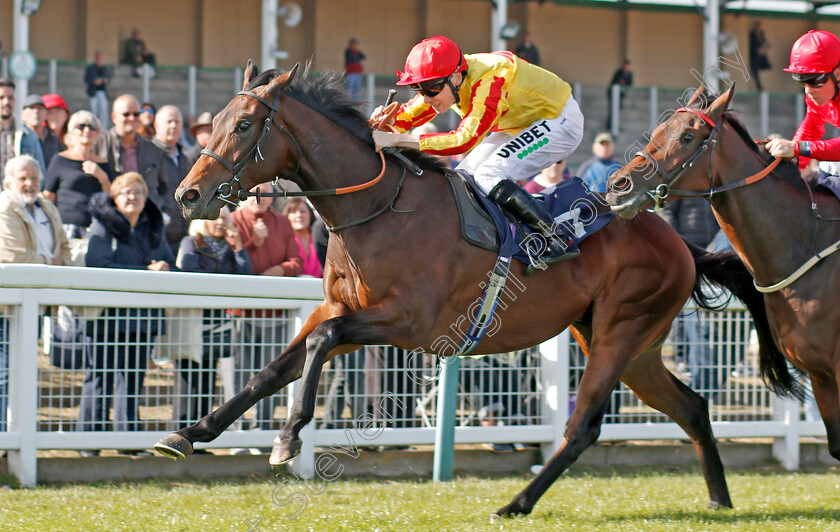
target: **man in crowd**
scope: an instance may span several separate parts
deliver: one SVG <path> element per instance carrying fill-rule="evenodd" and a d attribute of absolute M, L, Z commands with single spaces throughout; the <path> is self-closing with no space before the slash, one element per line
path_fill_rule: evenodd
<path fill-rule="evenodd" d="M 629 59 L 625 59 L 622 64 L 614 73 L 607 88 L 607 93 L 608 111 L 605 129 L 612 130 L 612 120 L 613 98 L 612 88 L 614 84 L 619 86 L 619 92 L 618 107 L 620 113 L 626 93 L 633 84 L 633 73 L 631 69 L 631 63 Z"/>
<path fill-rule="evenodd" d="M 534 65 L 540 66 L 540 55 L 537 48 L 533 42 L 529 33 L 525 32 L 523 35 L 523 41 L 516 49 L 514 53 L 521 58 Z"/>
<path fill-rule="evenodd" d="M 11 158 L 4 169 L 4 190 L 0 195 L 0 263 L 24 263 L 70 265 L 71 261 L 69 243 L 64 231 L 58 210 L 48 199 L 39 193 L 42 174 L 39 163 L 31 156 L 24 155 Z"/>
<path fill-rule="evenodd" d="M 365 54 L 358 48 L 358 39 L 352 38 L 348 41 L 348 46 L 345 50 L 345 67 L 346 91 L 349 96 L 355 100 L 360 100 L 363 82 L 363 67 L 362 62 L 366 59 Z"/>
<path fill-rule="evenodd" d="M 89 98 L 90 106 L 90 110 L 100 119 L 103 129 L 108 128 L 109 124 L 108 115 L 108 109 L 107 86 L 110 80 L 110 70 L 107 66 L 103 64 L 103 56 L 101 52 L 97 50 L 94 56 L 94 62 L 86 66 L 84 74 L 84 81 L 86 85 L 86 91 Z"/>
<path fill-rule="evenodd" d="M 614 151 L 614 140 L 612 135 L 608 132 L 604 132 L 596 135 L 592 148 L 593 157 L 580 165 L 578 173 L 590 191 L 597 192 L 606 193 L 607 189 L 607 182 L 610 176 L 616 171 L 622 167 L 622 164 L 612 158 Z"/>
<path fill-rule="evenodd" d="M 38 161 L 42 171 L 42 176 L 46 171 L 46 165 L 44 161 L 41 144 L 35 132 L 24 126 L 20 129 L 16 129 L 14 117 L 15 97 L 15 85 L 12 80 L 0 77 L 0 173 L 5 167 L 7 161 L 17 155 L 25 154 L 30 155 Z"/>
<path fill-rule="evenodd" d="M 199 115 L 195 123 L 189 129 L 190 134 L 195 138 L 196 143 L 189 149 L 185 153 L 191 165 L 195 163 L 199 157 L 202 149 L 205 147 L 212 133 L 212 129 L 213 113 L 206 111 Z"/>
<path fill-rule="evenodd" d="M 149 193 L 148 197 L 159 207 L 166 204 L 170 195 L 170 191 L 166 171 L 165 154 L 153 144 L 139 135 L 137 131 L 139 125 L 140 105 L 137 99 L 128 93 L 115 98 L 111 116 L 113 127 L 97 139 L 96 150 L 97 154 L 106 159 L 118 174 L 133 171 L 140 173 L 145 179 Z"/>
<path fill-rule="evenodd" d="M 21 115 L 23 123 L 26 127 L 36 133 L 41 145 L 44 161 L 47 167 L 54 155 L 61 151 L 61 144 L 60 140 L 50 129 L 46 124 L 47 114 L 46 106 L 41 96 L 35 95 L 30 95 L 25 100 Z M 42 171 L 46 173 L 46 167 Z"/>
<path fill-rule="evenodd" d="M 188 233 L 189 222 L 184 218 L 174 201 L 171 191 L 175 190 L 189 171 L 192 165 L 179 141 L 183 127 L 183 119 L 182 114 L 178 108 L 172 105 L 165 105 L 158 110 L 155 116 L 155 135 L 152 139 L 152 143 L 163 152 L 168 183 L 169 194 L 163 198 L 163 204 L 159 205 L 161 209 L 170 219 L 165 231 L 167 241 L 175 254 L 177 254 L 181 239 Z"/>

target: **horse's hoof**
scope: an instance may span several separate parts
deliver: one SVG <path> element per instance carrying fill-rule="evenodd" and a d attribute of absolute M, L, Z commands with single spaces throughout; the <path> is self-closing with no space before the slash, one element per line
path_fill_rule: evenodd
<path fill-rule="evenodd" d="M 154 449 L 163 456 L 176 460 L 180 458 L 185 458 L 193 453 L 193 447 L 190 441 L 183 437 L 175 433 L 174 433 L 155 444 Z"/>
<path fill-rule="evenodd" d="M 302 442 L 298 437 L 287 441 L 277 437 L 274 441 L 272 452 L 269 459 L 269 464 L 273 467 L 279 466 L 291 460 L 300 453 Z"/>
<path fill-rule="evenodd" d="M 724 510 L 733 509 L 731 502 L 726 502 L 710 501 L 709 506 L 708 504 L 709 509 L 717 510 L 719 509 Z"/>
<path fill-rule="evenodd" d="M 531 510 L 526 508 L 521 504 L 515 501 L 500 509 L 493 514 L 491 514 L 491 522 L 495 522 L 494 519 L 497 521 L 503 518 L 510 518 L 516 516 L 529 514 Z"/>

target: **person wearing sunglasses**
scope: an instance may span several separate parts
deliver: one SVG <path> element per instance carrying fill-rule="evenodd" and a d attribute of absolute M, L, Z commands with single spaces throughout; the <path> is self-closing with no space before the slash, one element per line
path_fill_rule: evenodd
<path fill-rule="evenodd" d="M 802 36 L 794 43 L 790 55 L 790 65 L 783 70 L 791 73 L 793 78 L 805 89 L 807 111 L 805 118 L 797 130 L 792 140 L 774 139 L 767 143 L 766 148 L 771 155 L 784 158 L 798 157 L 800 168 L 804 169 L 812 158 L 820 161 L 820 170 L 816 178 L 816 184 L 824 185 L 836 194 L 840 194 L 840 138 L 821 140 L 825 132 L 825 123 L 840 127 L 840 84 L 837 79 L 840 74 L 840 38 L 830 32 L 812 30 Z"/>
<path fill-rule="evenodd" d="M 522 60 L 509 51 L 464 55 L 456 43 L 443 36 L 434 36 L 414 46 L 406 59 L 404 72 L 399 72 L 397 85 L 409 87 L 418 94 L 400 107 L 392 123 L 397 133 L 374 131 L 373 136 L 377 149 L 389 146 L 403 147 L 443 156 L 467 154 L 456 169 L 473 175 L 480 190 L 507 213 L 528 226 L 545 239 L 547 244 L 527 272 L 576 257 L 577 250 L 568 237 L 556 228 L 552 217 L 542 205 L 517 184 L 570 155 L 580 143 L 583 135 L 583 116 L 568 83 L 549 71 Z M 416 135 L 406 132 L 429 121 L 451 108 L 463 118 L 454 131 Z M 372 116 L 375 121 L 384 117 L 383 108 L 376 108 Z"/>
<path fill-rule="evenodd" d="M 96 153 L 106 159 L 117 174 L 128 172 L 138 172 L 145 178 L 149 192 L 149 198 L 159 207 L 164 207 L 169 204 L 170 192 L 165 160 L 166 155 L 150 141 L 142 137 L 139 132 L 141 124 L 141 106 L 136 97 L 130 94 L 122 94 L 113 101 L 111 117 L 114 126 L 98 138 L 95 149 Z M 168 216 L 164 210 L 164 216 Z"/>
<path fill-rule="evenodd" d="M 81 110 L 73 114 L 68 121 L 68 133 L 65 137 L 67 149 L 54 156 L 49 165 L 44 186 L 44 195 L 56 204 L 62 220 L 67 237 L 71 239 L 81 239 L 93 220 L 87 206 L 91 198 L 96 193 L 110 190 L 111 182 L 117 175 L 108 161 L 94 152 L 94 146 L 100 134 L 101 123 L 93 111 Z"/>

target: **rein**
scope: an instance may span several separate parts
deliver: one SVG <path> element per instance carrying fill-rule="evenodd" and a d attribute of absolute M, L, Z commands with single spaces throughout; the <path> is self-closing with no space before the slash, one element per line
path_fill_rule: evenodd
<path fill-rule="evenodd" d="M 666 199 L 671 195 L 683 197 L 707 197 L 712 198 L 714 194 L 753 184 L 768 176 L 778 165 L 782 159 L 777 158 L 761 171 L 753 175 L 729 184 L 718 187 L 713 186 L 714 173 L 713 166 L 713 153 L 717 142 L 716 138 L 720 125 L 724 119 L 716 123 L 699 110 L 682 107 L 674 112 L 688 112 L 700 118 L 712 127 L 711 133 L 696 151 L 680 166 L 668 173 L 663 172 L 659 165 L 652 163 L 664 182 L 646 193 L 654 202 L 654 212 L 664 207 Z M 709 189 L 705 191 L 698 191 L 671 189 L 671 186 L 708 150 L 709 152 Z M 637 152 L 635 156 L 642 156 L 647 162 L 650 156 L 645 152 Z"/>
<path fill-rule="evenodd" d="M 279 93 L 275 97 L 272 104 L 252 91 L 243 90 L 236 94 L 253 98 L 268 107 L 270 111 L 264 122 L 261 134 L 255 144 L 239 161 L 232 163 L 205 147 L 200 153 L 215 159 L 233 174 L 232 180 L 219 185 L 215 195 L 221 200 L 233 206 L 238 204 L 230 198 L 243 201 L 249 197 L 256 197 L 258 202 L 263 197 L 313 197 L 336 196 L 365 190 L 375 185 L 384 177 L 386 169 L 385 153 L 380 151 L 382 169 L 376 177 L 362 184 L 345 187 L 307 191 L 288 191 L 279 182 L 281 176 L 277 176 L 271 183 L 281 191 L 276 192 L 261 193 L 259 189 L 254 193 L 243 188 L 240 178 L 251 162 L 258 162 L 265 159 L 260 150 L 261 145 L 268 135 L 272 124 L 281 132 L 286 134 L 291 140 L 297 153 L 296 169 L 291 174 L 297 176 L 300 169 L 302 154 L 300 145 L 288 129 L 274 121 L 278 109 Z M 394 194 L 386 206 L 363 219 L 334 227 L 326 226 L 329 232 L 334 232 L 365 223 L 377 217 L 393 207 L 401 189 L 406 171 L 406 165 L 402 163 L 400 177 Z M 422 174 L 422 170 L 416 170 L 414 164 L 403 157 L 399 160 L 406 160 L 412 167 L 413 172 L 418 175 Z"/>

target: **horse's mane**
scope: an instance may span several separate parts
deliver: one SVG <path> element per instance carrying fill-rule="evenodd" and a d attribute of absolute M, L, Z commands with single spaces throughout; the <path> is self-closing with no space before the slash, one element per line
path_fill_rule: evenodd
<path fill-rule="evenodd" d="M 298 72 L 290 85 L 284 90 L 285 95 L 324 115 L 371 147 L 375 147 L 372 137 L 372 131 L 366 116 L 362 112 L 357 102 L 346 95 L 343 89 L 343 80 L 341 74 L 330 71 L 319 73 L 312 72 L 308 63 L 302 70 Z M 442 173 L 447 167 L 446 162 L 440 158 L 410 149 L 402 149 L 403 153 L 422 168 Z M 247 86 L 247 90 L 266 85 L 281 73 L 271 68 L 260 74 Z"/>
<path fill-rule="evenodd" d="M 730 108 L 723 114 L 723 118 L 728 123 L 744 142 L 750 148 L 763 157 L 768 165 L 772 162 L 773 158 L 763 146 L 759 146 L 752 137 L 743 123 Z M 797 189 L 803 192 L 807 192 L 808 186 L 802 178 L 797 164 L 791 160 L 782 160 L 774 170 L 774 174 L 783 179 Z"/>

